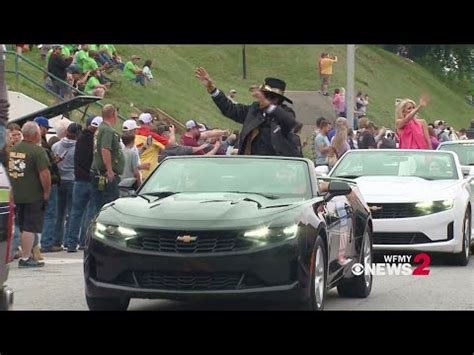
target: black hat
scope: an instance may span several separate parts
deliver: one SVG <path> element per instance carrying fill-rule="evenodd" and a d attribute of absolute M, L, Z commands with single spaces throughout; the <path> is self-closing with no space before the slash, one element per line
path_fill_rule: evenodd
<path fill-rule="evenodd" d="M 282 80 L 275 78 L 265 78 L 264 82 L 265 83 L 261 85 L 260 90 L 266 92 L 270 92 L 279 96 L 290 103 L 293 104 L 293 102 L 288 98 L 284 96 L 284 94 L 286 87 L 286 83 Z"/>

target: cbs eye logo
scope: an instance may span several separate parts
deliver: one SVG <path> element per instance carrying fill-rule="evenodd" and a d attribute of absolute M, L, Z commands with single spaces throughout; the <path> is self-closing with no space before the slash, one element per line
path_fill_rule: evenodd
<path fill-rule="evenodd" d="M 363 265 L 359 263 L 355 263 L 352 267 L 352 273 L 357 276 L 362 275 L 364 272 L 364 267 Z"/>

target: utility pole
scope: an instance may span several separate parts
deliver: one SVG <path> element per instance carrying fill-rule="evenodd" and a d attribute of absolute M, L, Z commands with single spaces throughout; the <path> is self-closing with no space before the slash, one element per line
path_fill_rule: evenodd
<path fill-rule="evenodd" d="M 246 47 L 244 44 L 242 47 L 242 52 L 243 68 L 243 79 L 246 79 Z"/>
<path fill-rule="evenodd" d="M 347 45 L 347 76 L 346 99 L 346 106 L 347 118 L 349 127 L 354 127 L 354 78 L 355 56 L 355 45 Z"/>

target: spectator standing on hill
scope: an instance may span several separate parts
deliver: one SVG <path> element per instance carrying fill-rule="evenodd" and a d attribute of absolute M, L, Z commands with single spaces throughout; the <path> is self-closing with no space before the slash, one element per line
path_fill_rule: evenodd
<path fill-rule="evenodd" d="M 328 53 L 322 53 L 319 62 L 319 72 L 321 80 L 321 92 L 324 96 L 328 96 L 328 89 L 331 77 L 333 73 L 333 64 L 337 62 L 337 56 L 330 57 Z"/>
<path fill-rule="evenodd" d="M 431 149 L 431 140 L 428 131 L 428 127 L 426 121 L 417 117 L 416 115 L 422 107 L 426 107 L 429 101 L 427 96 L 423 95 L 420 99 L 418 107 L 413 100 L 407 99 L 401 101 L 396 107 L 395 124 L 400 142 L 399 147 L 401 149 Z"/>
<path fill-rule="evenodd" d="M 124 78 L 127 80 L 132 81 L 132 80 L 136 83 L 140 83 L 140 85 L 144 86 L 145 84 L 145 77 L 142 70 L 136 65 L 140 61 L 140 57 L 136 55 L 132 55 L 131 60 L 125 64 L 125 66 L 123 72 Z"/>
<path fill-rule="evenodd" d="M 66 99 L 70 98 L 71 94 L 70 89 L 66 84 L 67 78 L 67 73 L 66 69 L 72 62 L 73 57 L 64 58 L 61 54 L 62 45 L 55 45 L 53 48 L 53 52 L 48 62 L 48 72 L 52 74 L 56 77 L 62 81 L 60 81 L 55 78 L 51 76 L 52 84 L 56 93 Z"/>
<path fill-rule="evenodd" d="M 341 89 L 337 88 L 334 92 L 332 101 L 336 114 L 337 117 L 346 117 L 345 96 L 345 90 L 346 89 L 342 88 Z"/>

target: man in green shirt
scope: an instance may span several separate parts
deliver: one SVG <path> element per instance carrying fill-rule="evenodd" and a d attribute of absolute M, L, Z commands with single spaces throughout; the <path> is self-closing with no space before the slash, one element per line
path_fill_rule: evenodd
<path fill-rule="evenodd" d="M 39 145 L 41 142 L 41 134 L 39 126 L 34 122 L 26 122 L 22 128 L 23 140 L 12 148 L 9 154 L 9 174 L 12 187 L 14 200 L 16 207 L 16 218 L 21 231 L 20 239 L 22 250 L 22 257 L 19 261 L 20 268 L 45 266 L 43 262 L 39 262 L 32 257 L 31 252 L 34 242 L 34 234 L 42 232 L 43 223 L 47 202 L 49 198 L 51 186 L 51 179 L 49 167 L 49 161 L 45 150 Z"/>
<path fill-rule="evenodd" d="M 76 62 L 76 64 L 80 67 L 82 72 L 86 72 L 85 71 L 83 68 L 83 64 L 84 66 L 85 59 L 89 57 L 88 50 L 88 45 L 82 45 L 81 50 L 78 51 L 75 58 Z"/>
<path fill-rule="evenodd" d="M 131 60 L 125 64 L 124 71 L 123 69 L 124 78 L 128 80 L 132 80 L 136 82 L 134 83 L 140 83 L 144 87 L 145 79 L 144 75 L 142 71 L 137 65 L 141 58 L 139 56 L 133 55 L 132 54 Z"/>
<path fill-rule="evenodd" d="M 107 92 L 107 88 L 105 85 L 101 84 L 99 79 L 98 76 L 98 70 L 93 70 L 90 74 L 89 78 L 85 86 L 84 92 L 89 95 L 97 96 L 103 98 L 105 95 L 106 90 Z"/>
<path fill-rule="evenodd" d="M 119 175 L 123 174 L 124 166 L 124 160 L 120 142 L 120 134 L 113 128 L 117 122 L 118 118 L 118 113 L 116 109 L 113 105 L 107 104 L 102 108 L 102 116 L 103 120 L 95 137 L 93 157 L 91 168 L 92 192 L 92 201 L 97 213 L 105 204 L 113 201 L 119 197 L 119 190 L 118 185 L 120 181 Z"/>

